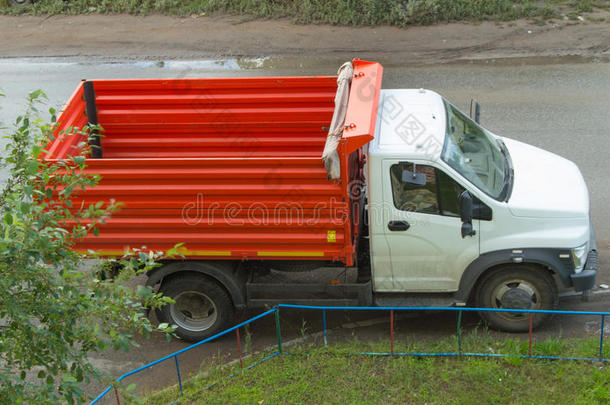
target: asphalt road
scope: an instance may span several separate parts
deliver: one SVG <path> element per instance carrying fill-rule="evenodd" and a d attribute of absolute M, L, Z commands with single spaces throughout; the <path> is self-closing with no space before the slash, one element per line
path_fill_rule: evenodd
<path fill-rule="evenodd" d="M 485 61 L 465 65 L 417 66 L 385 65 L 384 88 L 428 88 L 438 91 L 466 112 L 471 98 L 476 97 L 482 105 L 482 123 L 495 133 L 526 142 L 569 158 L 579 166 L 589 186 L 593 219 L 602 253 L 600 283 L 610 281 L 610 190 L 610 165 L 608 140 L 610 108 L 610 63 L 572 63 L 568 60 L 529 60 L 522 64 L 514 60 L 509 65 Z M 50 105 L 57 107 L 64 103 L 82 78 L 233 76 L 334 74 L 341 61 L 320 62 L 309 60 L 287 63 L 266 61 L 265 66 L 278 66 L 273 69 L 257 69 L 258 60 L 242 61 L 237 60 L 189 62 L 171 62 L 87 63 L 77 60 L 30 60 L 0 59 L 0 92 L 6 95 L 0 102 L 0 122 L 9 127 L 24 106 L 26 95 L 32 90 L 43 89 L 49 97 Z M 99 366 L 114 376 L 184 347 L 185 343 L 176 341 L 168 343 L 159 335 L 126 354 L 107 352 L 92 358 Z M 218 344 L 198 349 L 182 358 L 185 373 L 196 371 L 202 360 L 217 361 L 219 354 L 225 359 L 235 357 L 234 339 L 227 337 Z M 377 316 L 368 314 L 353 315 L 335 314 L 330 320 L 337 331 L 334 336 L 352 335 L 378 337 L 387 332 L 373 323 L 358 329 L 341 328 L 343 324 Z M 443 315 L 425 315 L 404 324 L 414 326 L 421 336 L 432 336 L 454 332 Z M 141 375 L 137 380 L 146 391 L 175 382 L 175 370 L 171 363 Z M 579 335 L 595 329 L 594 320 L 569 319 L 549 324 L 543 332 Z M 287 337 L 298 337 L 304 318 L 309 331 L 319 330 L 318 315 L 295 314 L 285 321 Z M 581 310 L 609 310 L 610 295 L 601 293 L 591 303 L 582 304 L 576 299 L 562 300 L 562 308 Z M 262 347 L 275 341 L 275 333 L 271 322 L 262 321 L 252 327 L 253 347 Z M 472 327 L 478 323 L 476 317 L 467 318 L 467 326 Z M 6 170 L 0 167 L 0 179 L 6 178 Z M 96 392 L 102 387 L 92 386 L 89 391 Z"/>
<path fill-rule="evenodd" d="M 608 140 L 610 105 L 610 63 L 556 63 L 548 63 L 543 59 L 528 59 L 526 64 L 513 60 L 510 65 L 484 61 L 473 64 L 434 65 L 422 67 L 391 65 L 385 65 L 383 87 L 388 88 L 430 88 L 442 94 L 463 110 L 468 111 L 470 99 L 474 97 L 482 104 L 482 124 L 497 134 L 520 140 L 553 152 L 572 160 L 581 168 L 590 190 L 593 221 L 602 247 L 610 248 L 610 205 L 606 203 L 610 196 L 609 180 L 610 166 Z M 274 69 L 257 69 L 256 65 L 264 61 L 252 60 L 141 62 L 129 62 L 89 63 L 77 60 L 46 60 L 0 59 L 0 90 L 6 97 L 0 99 L 0 122 L 9 126 L 24 107 L 26 95 L 35 89 L 43 89 L 49 97 L 49 105 L 60 108 L 83 78 L 191 77 L 334 74 L 341 61 L 294 60 L 289 63 L 265 61 L 264 66 L 279 66 Z M 0 180 L 6 176 L 6 171 L 0 168 Z"/>

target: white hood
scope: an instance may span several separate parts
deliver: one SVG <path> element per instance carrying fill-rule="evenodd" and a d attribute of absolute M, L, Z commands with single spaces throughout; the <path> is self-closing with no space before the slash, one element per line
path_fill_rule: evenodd
<path fill-rule="evenodd" d="M 514 168 L 514 181 L 512 193 L 508 202 L 508 208 L 514 216 L 540 218 L 567 218 L 588 217 L 589 209 L 589 199 L 587 187 L 580 171 L 573 162 L 554 154 L 527 144 L 506 138 L 501 138 L 505 143 L 511 157 Z"/>

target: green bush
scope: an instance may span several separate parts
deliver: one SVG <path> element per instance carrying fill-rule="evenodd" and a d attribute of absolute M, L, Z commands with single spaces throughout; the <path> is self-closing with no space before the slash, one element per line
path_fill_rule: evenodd
<path fill-rule="evenodd" d="M 0 194 L 0 404 L 35 404 L 82 403 L 88 399 L 80 386 L 92 380 L 105 378 L 88 360 L 89 353 L 109 349 L 128 349 L 133 343 L 134 332 L 149 334 L 154 329 L 144 314 L 144 306 L 156 307 L 168 301 L 148 288 L 138 287 L 135 291 L 125 285 L 126 281 L 154 266 L 159 253 L 136 252 L 136 256 L 121 261 L 122 270 L 115 280 L 102 280 L 97 268 L 85 269 L 83 256 L 72 249 L 74 241 L 96 230 L 118 207 L 117 203 L 104 204 L 100 202 L 87 207 L 73 207 L 72 202 L 75 193 L 98 184 L 99 176 L 83 173 L 85 159 L 77 154 L 63 162 L 44 162 L 38 158 L 47 152 L 42 148 L 53 138 L 55 111 L 50 108 L 51 122 L 40 119 L 38 109 L 44 93 L 37 91 L 29 95 L 27 111 L 16 120 L 12 129 L 1 129 L 8 144 L 1 160 L 2 166 L 10 171 L 10 176 Z M 87 135 L 87 129 L 71 128 L 65 136 Z M 163 331 L 170 332 L 166 325 L 158 325 Z M 81 149 L 89 147 L 83 142 Z"/>
<path fill-rule="evenodd" d="M 87 0 L 40 0 L 30 6 L 15 8 L 1 7 L 0 12 L 18 14 L 22 13 L 49 14 L 113 13 L 146 14 L 156 13 L 185 16 L 190 14 L 213 13 L 250 15 L 259 18 L 275 18 L 288 17 L 299 23 L 322 23 L 342 25 L 392 25 L 402 27 L 415 24 L 429 24 L 454 21 L 509 20 L 526 17 L 553 18 L 559 15 L 562 10 L 566 13 L 575 9 L 580 12 L 593 10 L 593 7 L 602 7 L 589 1 L 571 3 L 567 0 L 557 0 L 550 2 L 542 2 L 535 0 L 194 0 L 190 1 L 168 0 L 103 0 L 99 1 Z"/>

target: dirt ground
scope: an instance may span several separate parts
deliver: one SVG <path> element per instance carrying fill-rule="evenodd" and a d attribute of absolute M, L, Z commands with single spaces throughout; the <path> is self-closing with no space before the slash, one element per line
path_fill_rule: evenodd
<path fill-rule="evenodd" d="M 212 17 L 202 16 L 182 18 L 164 16 L 94 15 L 34 17 L 30 16 L 0 16 L 0 57 L 89 57 L 107 60 L 112 59 L 191 59 L 233 57 L 258 58 L 262 56 L 293 58 L 307 58 L 342 59 L 354 57 L 371 58 L 387 63 L 416 64 L 459 61 L 477 59 L 572 56 L 606 60 L 610 57 L 610 24 L 598 20 L 610 21 L 610 12 L 598 12 L 594 17 L 596 21 L 575 21 L 563 20 L 540 25 L 525 21 L 502 23 L 487 22 L 480 24 L 456 23 L 433 26 L 419 26 L 403 29 L 392 27 L 343 27 L 323 25 L 296 25 L 288 20 L 252 20 L 242 17 Z"/>

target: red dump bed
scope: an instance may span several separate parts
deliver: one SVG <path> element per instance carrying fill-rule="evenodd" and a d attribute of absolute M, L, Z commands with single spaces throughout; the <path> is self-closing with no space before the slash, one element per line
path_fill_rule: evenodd
<path fill-rule="evenodd" d="M 120 256 L 129 248 L 164 250 L 184 242 L 188 258 L 233 259 L 307 259 L 340 261 L 349 265 L 353 264 L 357 205 L 349 190 L 363 181 L 361 147 L 373 137 L 382 72 L 380 64 L 356 60 L 346 119 L 346 129 L 338 149 L 341 162 L 341 179 L 329 180 L 321 157 L 334 108 L 337 76 L 293 77 L 112 80 L 93 80 L 98 121 L 103 129 L 101 141 L 102 158 L 87 157 L 87 171 L 102 175 L 99 185 L 77 196 L 87 204 L 114 199 L 125 206 L 101 227 L 99 236 L 90 236 L 75 245 L 79 251 L 94 250 L 105 256 Z M 83 127 L 87 121 L 82 82 L 60 116 L 58 132 L 73 126 Z M 64 159 L 77 152 L 76 145 L 84 139 L 74 136 L 60 137 L 49 146 L 49 160 Z"/>

